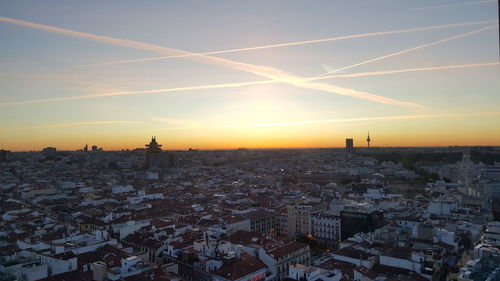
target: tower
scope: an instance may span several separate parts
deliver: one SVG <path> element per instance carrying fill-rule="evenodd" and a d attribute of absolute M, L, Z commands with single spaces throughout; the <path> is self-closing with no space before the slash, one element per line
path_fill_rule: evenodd
<path fill-rule="evenodd" d="M 176 155 L 172 152 L 164 151 L 160 148 L 163 146 L 156 141 L 156 137 L 152 137 L 151 142 L 145 145 L 146 147 L 146 168 L 159 169 L 163 169 L 174 168 L 178 166 L 178 159 Z"/>
<path fill-rule="evenodd" d="M 353 140 L 352 138 L 347 138 L 346 141 L 346 150 L 348 153 L 352 153 L 354 151 Z"/>
<path fill-rule="evenodd" d="M 153 136 L 150 143 L 145 145 L 148 153 L 153 153 L 160 152 L 161 150 L 161 146 L 163 145 L 158 144 L 156 140 L 156 137 Z"/>
<path fill-rule="evenodd" d="M 370 138 L 369 132 L 368 130 L 367 143 L 368 149 L 370 147 L 370 143 L 371 139 Z"/>
<path fill-rule="evenodd" d="M 0 150 L 0 162 L 6 162 L 7 160 L 7 155 L 8 151 L 6 150 L 2 150 L 4 149 Z"/>
<path fill-rule="evenodd" d="M 473 162 L 471 161 L 470 150 L 466 149 L 467 150 L 463 151 L 462 160 L 460 164 L 459 165 L 460 170 L 463 176 L 464 184 L 469 193 L 469 195 L 475 195 L 470 185 L 470 182 L 469 173 L 472 167 Z"/>

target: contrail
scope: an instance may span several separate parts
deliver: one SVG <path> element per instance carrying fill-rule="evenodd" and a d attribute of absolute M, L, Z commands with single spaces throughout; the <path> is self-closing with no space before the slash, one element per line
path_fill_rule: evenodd
<path fill-rule="evenodd" d="M 361 122 L 372 121 L 389 121 L 398 120 L 421 119 L 446 118 L 459 118 L 470 117 L 493 116 L 500 116 L 500 112 L 483 112 L 481 113 L 467 113 L 463 114 L 459 113 L 455 114 L 438 114 L 416 115 L 383 116 L 376 117 L 356 118 L 333 119 L 321 120 L 294 121 L 288 122 L 260 123 L 238 124 L 234 124 L 218 126 L 210 126 L 188 127 L 158 129 L 148 130 L 149 131 L 161 131 L 180 130 L 203 129 L 226 129 L 235 128 L 258 127 L 265 127 L 288 126 L 305 125 L 318 124 L 341 123 Z"/>
<path fill-rule="evenodd" d="M 297 41 L 251 47 L 232 49 L 189 54 L 157 57 L 125 60 L 115 61 L 82 65 L 78 67 L 84 67 L 108 65 L 140 62 L 171 59 L 174 58 L 181 58 L 200 55 L 210 55 L 230 53 L 249 51 L 282 47 L 294 46 L 327 42 L 341 40 L 387 35 L 412 32 L 425 31 L 448 28 L 477 25 L 498 22 L 495 20 L 486 20 L 484 21 L 477 21 L 461 23 L 440 25 L 406 29 L 369 33 L 341 36 L 312 40 Z"/>
<path fill-rule="evenodd" d="M 411 72 L 432 71 L 437 70 L 456 69 L 476 67 L 491 66 L 500 65 L 500 62 L 491 62 L 487 63 L 469 64 L 456 65 L 442 66 L 426 67 L 392 70 L 380 71 L 366 72 L 346 74 L 337 74 L 311 78 L 310 81 L 336 78 L 349 78 L 369 76 L 385 75 L 402 73 Z"/>
<path fill-rule="evenodd" d="M 149 90 L 131 91 L 126 91 L 103 93 L 99 94 L 85 95 L 74 96 L 53 98 L 42 99 L 25 101 L 17 101 L 13 102 L 1 103 L 0 106 L 9 106 L 14 105 L 33 104 L 44 103 L 60 101 L 65 101 L 87 99 L 103 97 L 117 96 L 128 95 L 139 95 L 146 94 L 165 93 L 172 92 L 187 91 L 207 89 L 228 88 L 271 83 L 276 83 L 276 80 L 265 80 L 263 81 L 248 82 L 236 83 L 218 84 L 195 86 L 184 87 L 170 88 Z"/>
<path fill-rule="evenodd" d="M 272 80 L 262 80 L 260 81 L 244 82 L 206 85 L 183 87 L 159 89 L 148 90 L 130 91 L 113 92 L 97 94 L 53 98 L 23 101 L 17 101 L 13 102 L 1 103 L 0 107 L 5 106 L 45 103 L 61 101 L 66 101 L 86 99 L 115 96 L 128 95 L 133 95 L 154 94 L 174 92 L 191 91 L 207 89 L 213 89 L 239 87 L 255 85 L 279 83 L 278 81 Z M 311 81 L 335 78 L 350 78 L 370 76 L 385 75 L 410 72 L 415 72 L 441 70 L 491 66 L 500 65 L 500 62 L 491 62 L 487 63 L 467 64 L 458 65 L 438 66 L 391 70 L 368 72 L 345 74 L 336 74 L 310 78 Z"/>
<path fill-rule="evenodd" d="M 430 6 L 426 7 L 416 8 L 410 9 L 410 11 L 415 11 L 424 10 L 435 9 L 444 8 L 457 7 L 468 6 L 484 4 L 489 3 L 498 2 L 498 0 L 485 0 L 481 1 L 471 2 L 460 3 L 441 5 Z"/>
<path fill-rule="evenodd" d="M 189 127 L 195 127 L 199 125 L 199 123 L 191 120 L 184 119 L 180 119 L 166 118 L 152 117 L 151 119 L 157 122 L 161 122 L 169 124 L 177 124 L 181 125 L 184 124 Z"/>
<path fill-rule="evenodd" d="M 81 122 L 65 123 L 42 125 L 30 127 L 11 129 L 4 129 L 0 130 L 1 131 L 3 132 L 10 131 L 27 130 L 36 129 L 57 128 L 66 127 L 85 126 L 90 125 L 99 125 L 120 124 L 141 124 L 144 122 L 138 121 L 90 121 L 86 122 Z"/>
<path fill-rule="evenodd" d="M 325 84 L 304 81 L 304 79 L 276 68 L 239 62 L 227 59 L 198 54 L 189 58 L 194 60 L 247 72 L 281 82 L 290 84 L 304 88 L 320 90 L 336 94 L 368 100 L 380 103 L 419 108 L 423 108 L 423 106 L 418 104 L 388 98 L 347 88 Z M 75 37 L 85 38 L 102 42 L 139 49 L 152 51 L 164 54 L 193 55 L 193 53 L 189 52 L 136 41 L 121 39 L 81 32 L 44 25 L 2 17 L 0 17 L 0 21 L 57 33 Z"/>
<path fill-rule="evenodd" d="M 478 33 L 497 27 L 497 25 L 493 25 L 485 27 L 476 30 L 449 37 L 428 43 L 424 44 L 414 47 L 399 51 L 385 55 L 361 62 L 344 67 L 326 72 L 320 75 L 321 76 L 333 73 L 338 72 L 358 66 L 385 59 L 395 56 L 415 51 L 424 48 L 432 46 L 453 40 L 461 38 L 472 35 Z"/>
<path fill-rule="evenodd" d="M 0 17 L 0 21 L 62 34 L 70 36 L 84 38 L 117 45 L 163 53 L 182 55 L 188 55 L 192 59 L 203 62 L 222 66 L 251 73 L 271 79 L 280 82 L 291 84 L 299 87 L 324 91 L 341 95 L 349 96 L 381 103 L 411 107 L 422 108 L 423 106 L 418 104 L 396 100 L 372 94 L 341 87 L 326 84 L 309 82 L 301 78 L 275 68 L 238 62 L 227 59 L 200 54 L 196 54 L 189 52 L 136 41 L 127 40 L 81 32 L 65 29 L 8 18 Z"/>

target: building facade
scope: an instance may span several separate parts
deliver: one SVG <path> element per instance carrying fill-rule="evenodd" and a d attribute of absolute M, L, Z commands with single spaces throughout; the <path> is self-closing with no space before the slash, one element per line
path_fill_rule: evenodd
<path fill-rule="evenodd" d="M 311 235 L 311 214 L 320 211 L 326 210 L 326 204 L 320 203 L 313 204 L 303 204 L 287 205 L 287 237 L 306 236 Z"/>
<path fill-rule="evenodd" d="M 377 229 L 383 226 L 384 222 L 383 217 L 383 211 L 377 210 L 351 209 L 353 210 L 345 210 L 340 212 L 341 222 L 341 239 L 343 240 L 353 236 L 357 233 L 364 233 L 373 232 Z"/>
<path fill-rule="evenodd" d="M 320 240 L 330 240 L 337 241 L 341 239 L 341 221 L 340 216 L 333 215 L 325 212 L 319 212 L 321 213 L 316 213 L 311 216 L 311 220 L 312 232 L 313 237 Z"/>

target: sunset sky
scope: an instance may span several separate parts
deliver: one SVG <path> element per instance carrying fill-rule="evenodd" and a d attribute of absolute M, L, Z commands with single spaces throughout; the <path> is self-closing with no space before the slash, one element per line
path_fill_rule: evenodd
<path fill-rule="evenodd" d="M 37 150 L 49 146 L 71 150 L 94 144 L 107 150 L 143 147 L 154 134 L 165 149 L 201 148 L 339 147 L 345 145 L 345 138 L 354 138 L 354 146 L 364 146 L 368 130 L 375 146 L 500 145 L 500 76 L 497 1 L 388 0 L 248 1 L 122 1 L 0 1 L 0 148 L 14 151 Z"/>

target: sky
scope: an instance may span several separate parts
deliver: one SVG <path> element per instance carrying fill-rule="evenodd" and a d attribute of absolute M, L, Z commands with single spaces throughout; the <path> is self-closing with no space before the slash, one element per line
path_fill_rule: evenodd
<path fill-rule="evenodd" d="M 372 146 L 500 145 L 500 75 L 497 1 L 487 0 L 452 1 L 448 0 L 327 0 L 307 1 L 285 0 L 255 1 L 226 0 L 208 1 L 195 0 L 172 1 L 0 1 L 0 148 L 15 151 L 37 150 L 49 146 L 64 150 L 80 149 L 87 144 L 114 150 L 143 147 L 154 135 L 165 149 L 181 149 L 343 147 L 347 138 L 354 138 L 354 146 L 366 146 L 366 138 L 369 130 Z"/>

